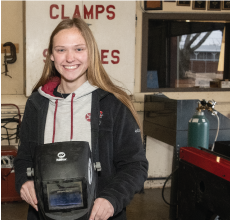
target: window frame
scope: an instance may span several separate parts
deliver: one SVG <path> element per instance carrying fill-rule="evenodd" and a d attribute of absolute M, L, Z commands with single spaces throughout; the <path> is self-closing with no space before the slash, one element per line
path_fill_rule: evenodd
<path fill-rule="evenodd" d="M 148 55 L 148 33 L 149 35 L 148 27 L 150 19 L 161 20 L 191 20 L 192 22 L 198 20 L 218 22 L 226 22 L 227 27 L 225 35 L 225 49 L 224 70 L 224 74 L 223 79 L 230 79 L 230 40 L 227 41 L 227 39 L 230 39 L 230 13 L 208 13 L 204 14 L 200 13 L 161 13 L 143 13 L 142 22 L 142 47 L 141 70 L 141 92 L 196 92 L 219 91 L 230 91 L 230 88 L 190 88 L 192 87 L 186 88 L 165 88 L 151 89 L 147 88 L 147 77 Z"/>

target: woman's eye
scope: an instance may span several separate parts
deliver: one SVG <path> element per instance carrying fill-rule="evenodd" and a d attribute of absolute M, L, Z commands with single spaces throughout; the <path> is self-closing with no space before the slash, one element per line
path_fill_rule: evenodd
<path fill-rule="evenodd" d="M 58 49 L 58 52 L 64 52 L 64 49 Z"/>
<path fill-rule="evenodd" d="M 77 48 L 78 53 L 79 52 L 83 50 L 82 48 Z"/>

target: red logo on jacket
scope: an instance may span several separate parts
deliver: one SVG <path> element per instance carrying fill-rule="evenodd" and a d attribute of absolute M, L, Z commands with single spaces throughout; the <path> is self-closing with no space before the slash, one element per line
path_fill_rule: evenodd
<path fill-rule="evenodd" d="M 91 113 L 87 113 L 85 116 L 86 120 L 90 122 L 91 120 Z"/>
<path fill-rule="evenodd" d="M 85 116 L 86 120 L 90 122 L 91 120 L 91 113 L 87 113 Z M 100 116 L 98 117 L 102 118 L 103 114 L 102 110 L 101 112 L 100 110 Z"/>
<path fill-rule="evenodd" d="M 103 114 L 102 110 L 101 112 L 100 110 L 100 118 L 102 118 Z"/>

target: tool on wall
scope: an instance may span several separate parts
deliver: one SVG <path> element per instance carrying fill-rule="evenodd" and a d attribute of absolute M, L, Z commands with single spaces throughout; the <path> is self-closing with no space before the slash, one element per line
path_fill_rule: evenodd
<path fill-rule="evenodd" d="M 10 76 L 8 77 L 12 78 L 8 73 L 8 68 L 7 64 L 11 64 L 15 62 L 16 62 L 17 59 L 16 54 L 16 49 L 15 45 L 11 42 L 8 42 L 4 44 L 3 47 L 10 46 L 10 55 L 6 55 L 6 48 L 5 51 L 4 61 L 5 71 L 1 73 L 4 74 L 5 72 L 5 76 Z"/>
<path fill-rule="evenodd" d="M 195 148 L 202 147 L 208 149 L 209 147 L 209 122 L 208 120 L 205 116 L 203 111 L 201 110 L 206 110 L 210 111 L 213 115 L 217 117 L 218 122 L 218 126 L 216 136 L 214 142 L 212 146 L 212 150 L 213 152 L 215 142 L 217 138 L 219 130 L 219 118 L 217 114 L 217 112 L 214 108 L 216 103 L 214 100 L 209 100 L 207 103 L 207 101 L 203 99 L 203 100 L 198 102 L 198 106 L 197 110 L 193 116 L 189 121 L 188 126 L 188 146 L 197 147 Z"/>

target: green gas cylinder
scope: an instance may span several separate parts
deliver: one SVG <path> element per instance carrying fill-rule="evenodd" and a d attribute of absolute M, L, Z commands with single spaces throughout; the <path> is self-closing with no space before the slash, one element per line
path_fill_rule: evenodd
<path fill-rule="evenodd" d="M 209 145 L 209 123 L 208 119 L 204 116 L 204 112 L 200 111 L 197 111 L 189 121 L 188 126 L 188 146 L 191 147 L 196 147 L 194 148 L 202 147 L 208 149 Z"/>

